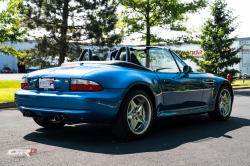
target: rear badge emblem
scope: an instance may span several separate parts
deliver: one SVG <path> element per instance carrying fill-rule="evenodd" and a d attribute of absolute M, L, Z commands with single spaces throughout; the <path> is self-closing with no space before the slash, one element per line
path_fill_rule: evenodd
<path fill-rule="evenodd" d="M 68 80 L 64 80 L 64 83 L 68 83 Z"/>

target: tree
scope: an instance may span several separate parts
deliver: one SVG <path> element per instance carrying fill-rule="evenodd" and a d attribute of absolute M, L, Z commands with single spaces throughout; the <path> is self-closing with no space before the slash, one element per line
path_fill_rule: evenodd
<path fill-rule="evenodd" d="M 189 37 L 184 35 L 175 39 L 166 39 L 161 37 L 157 34 L 153 34 L 151 30 L 156 27 L 161 28 L 165 30 L 178 31 L 186 31 L 187 33 L 187 28 L 182 24 L 189 18 L 185 15 L 188 13 L 193 13 L 197 12 L 200 8 L 206 7 L 206 0 L 195 0 L 189 3 L 182 2 L 179 0 L 120 0 L 120 3 L 126 7 L 126 10 L 121 13 L 122 22 L 127 29 L 127 34 L 129 35 L 133 33 L 141 33 L 141 39 L 146 41 L 145 45 L 150 47 L 151 43 L 157 43 L 164 42 L 169 45 L 172 44 L 180 44 L 187 41 Z"/>
<path fill-rule="evenodd" d="M 237 36 L 230 38 L 231 33 L 235 31 L 238 25 L 234 25 L 234 22 L 237 17 L 233 17 L 233 10 L 227 9 L 227 5 L 224 0 L 215 0 L 215 2 L 210 6 L 211 10 L 211 14 L 213 18 L 206 21 L 202 27 L 201 31 L 201 35 L 197 35 L 200 41 L 201 48 L 205 51 L 200 60 L 198 59 L 192 58 L 192 61 L 196 62 L 196 64 L 200 67 L 199 71 L 211 73 L 221 77 L 225 78 L 228 73 L 233 77 L 240 71 L 234 69 L 230 69 L 229 67 L 239 63 L 241 59 L 237 55 L 243 47 L 237 48 L 232 48 L 232 44 L 237 40 Z"/>
<path fill-rule="evenodd" d="M 54 65 L 61 65 L 67 56 L 69 59 L 74 60 L 78 58 L 83 49 L 84 42 L 89 42 L 94 45 L 102 47 L 106 45 L 110 47 L 121 42 L 123 34 L 115 32 L 115 25 L 117 21 L 116 10 L 117 6 L 115 1 L 109 0 L 94 0 L 92 1 L 86 0 L 26 0 L 23 8 L 27 10 L 23 15 L 25 17 L 24 22 L 29 29 L 34 29 L 36 34 L 29 33 L 29 39 L 35 39 L 37 43 L 35 47 L 27 51 L 33 55 L 23 61 L 35 65 L 43 65 L 48 67 L 51 59 L 53 60 L 57 56 L 59 56 L 59 61 Z"/>
<path fill-rule="evenodd" d="M 1 11 L 0 16 L 0 44 L 1 44 L 0 48 L 0 52 L 7 55 L 12 55 L 22 57 L 26 55 L 26 52 L 21 52 L 10 46 L 5 45 L 7 41 L 8 42 L 15 43 L 19 42 L 21 43 L 23 42 L 22 37 L 26 32 L 26 29 L 21 27 L 20 22 L 24 19 L 17 16 L 21 13 L 19 12 L 25 12 L 24 10 L 20 8 L 20 7 L 23 2 L 22 0 L 9 0 L 7 3 L 7 9 Z M 0 0 L 0 2 L 3 2 L 3 0 Z"/>

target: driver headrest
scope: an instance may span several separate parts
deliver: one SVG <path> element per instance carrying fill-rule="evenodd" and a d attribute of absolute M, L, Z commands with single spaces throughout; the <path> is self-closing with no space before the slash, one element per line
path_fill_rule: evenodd
<path fill-rule="evenodd" d="M 92 54 L 91 62 L 92 61 L 100 61 L 99 55 L 98 57 L 96 54 Z M 88 61 L 88 56 L 87 59 Z"/>
<path fill-rule="evenodd" d="M 138 64 L 136 65 L 141 65 L 141 64 L 134 53 L 131 52 L 131 63 Z M 126 61 L 126 53 L 124 53 L 123 55 L 122 53 L 120 60 L 122 61 Z"/>

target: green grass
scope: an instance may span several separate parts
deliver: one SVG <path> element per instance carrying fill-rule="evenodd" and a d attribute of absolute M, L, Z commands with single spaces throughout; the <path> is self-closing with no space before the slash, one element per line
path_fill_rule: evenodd
<path fill-rule="evenodd" d="M 14 102 L 14 93 L 18 91 L 20 88 L 20 80 L 3 80 L 5 81 L 0 80 L 0 102 Z"/>
<path fill-rule="evenodd" d="M 21 81 L 19 80 L 0 80 L 0 88 L 20 88 L 20 85 Z"/>
<path fill-rule="evenodd" d="M 243 81 L 241 80 L 237 80 L 231 84 L 233 85 L 231 86 L 235 87 L 248 86 L 250 86 L 250 80 L 245 80 L 243 85 Z"/>
<path fill-rule="evenodd" d="M 20 88 L 0 88 L 0 102 L 14 102 L 14 93 L 18 91 Z"/>

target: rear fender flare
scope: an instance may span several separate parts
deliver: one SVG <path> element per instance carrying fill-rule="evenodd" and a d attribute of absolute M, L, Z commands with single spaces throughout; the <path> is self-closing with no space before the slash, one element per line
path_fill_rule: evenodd
<path fill-rule="evenodd" d="M 120 103 L 118 109 L 117 113 L 118 113 L 120 106 L 124 98 L 129 92 L 131 89 L 139 85 L 140 86 L 145 86 L 149 89 L 150 89 L 153 94 L 153 97 L 151 97 L 155 100 L 151 102 L 153 102 L 154 112 L 155 110 L 154 114 L 156 114 L 156 112 L 162 109 L 163 105 L 163 101 L 162 90 L 160 82 L 155 79 L 153 79 L 151 83 L 140 81 L 134 82 L 127 86 L 125 90 L 121 96 L 119 102 Z"/>

